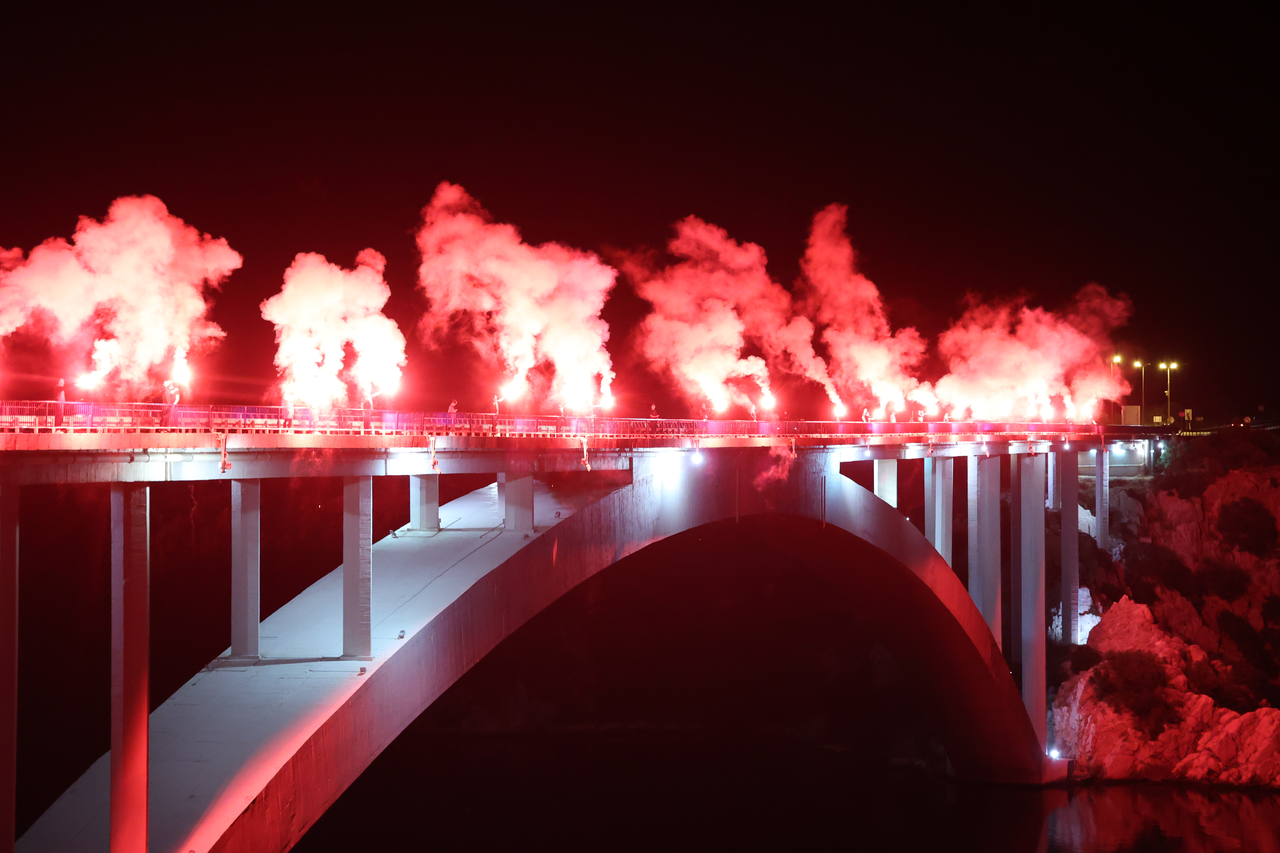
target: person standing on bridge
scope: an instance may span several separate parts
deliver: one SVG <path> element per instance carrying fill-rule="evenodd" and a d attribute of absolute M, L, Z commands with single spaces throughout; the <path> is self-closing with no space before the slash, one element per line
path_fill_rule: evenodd
<path fill-rule="evenodd" d="M 62 428 L 64 421 L 64 415 L 66 398 L 65 387 L 65 379 L 59 378 L 57 386 L 57 406 L 55 410 L 55 428 Z"/>
<path fill-rule="evenodd" d="M 178 386 L 171 380 L 164 381 L 164 395 L 167 406 L 164 421 L 164 425 L 167 430 L 172 428 L 176 412 L 176 407 L 180 400 L 180 392 Z"/>

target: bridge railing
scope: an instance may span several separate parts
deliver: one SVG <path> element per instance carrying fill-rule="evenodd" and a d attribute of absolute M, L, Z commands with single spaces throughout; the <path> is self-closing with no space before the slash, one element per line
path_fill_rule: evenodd
<path fill-rule="evenodd" d="M 953 422 L 949 421 L 899 422 L 703 419 L 627 418 L 604 416 L 402 412 L 391 410 L 338 407 L 324 410 L 298 406 L 208 406 L 110 402 L 0 401 L 0 432 L 100 432 L 293 433 L 401 435 L 457 435 L 550 438 L 689 438 L 797 436 L 820 437 L 894 435 L 906 436 L 1027 434 L 1104 433 L 1117 436 L 1158 432 L 1149 428 L 1104 427 L 1092 424 Z"/>

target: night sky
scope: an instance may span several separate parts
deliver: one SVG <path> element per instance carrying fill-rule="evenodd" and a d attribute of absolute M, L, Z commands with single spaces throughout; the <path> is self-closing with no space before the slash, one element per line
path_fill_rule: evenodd
<path fill-rule="evenodd" d="M 212 317 L 228 332 L 222 346 L 198 362 L 197 402 L 260 402 L 274 381 L 272 327 L 258 315 L 296 253 L 314 250 L 345 266 L 366 246 L 386 254 L 392 295 L 387 310 L 411 339 L 401 408 L 486 408 L 494 386 L 468 350 L 429 351 L 413 328 L 427 305 L 416 288 L 413 230 L 438 181 L 456 181 L 533 243 L 553 240 L 610 257 L 666 243 L 675 220 L 693 213 L 767 249 L 773 278 L 792 286 L 812 215 L 829 202 L 845 202 L 862 270 L 882 289 L 893 321 L 935 336 L 959 315 L 967 291 L 998 299 L 1023 292 L 1052 309 L 1090 280 L 1131 296 L 1137 310 L 1117 342 L 1126 359 L 1177 359 L 1173 402 L 1218 420 L 1280 411 L 1276 375 L 1276 68 L 1273 24 L 1238 9 L 1208 17 L 1078 15 L 1053 18 L 962 12 L 930 17 L 915 9 L 892 20 L 773 8 L 767 15 L 725 3 L 694 13 L 681 5 L 573 12 L 531 10 L 397 16 L 299 6 L 244 14 L 213 6 L 146 15 L 105 6 L 32 18 L 8 12 L 0 72 L 6 99 L 0 142 L 0 246 L 29 249 L 50 236 L 70 236 L 79 214 L 101 218 L 116 196 L 155 193 L 185 222 L 228 241 L 246 260 L 217 295 Z M 641 414 L 656 400 L 665 414 L 685 414 L 683 403 L 637 360 L 632 331 L 647 307 L 622 279 L 606 307 L 622 414 Z M 0 390 L 6 397 L 47 397 L 60 368 L 29 342 L 9 341 Z M 798 411 L 821 392 L 782 388 Z M 1161 404 L 1163 379 L 1148 373 L 1148 404 Z M 923 374 L 935 379 L 944 366 L 934 358 Z"/>

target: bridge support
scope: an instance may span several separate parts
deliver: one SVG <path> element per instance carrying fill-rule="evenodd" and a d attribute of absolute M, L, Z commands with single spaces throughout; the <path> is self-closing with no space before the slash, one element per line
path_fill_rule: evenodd
<path fill-rule="evenodd" d="M 505 475 L 500 475 L 500 486 L 505 480 L 504 523 L 507 531 L 531 532 L 534 528 L 533 476 L 528 476 L 512 479 Z"/>
<path fill-rule="evenodd" d="M 1025 706 L 1042 748 L 1046 741 L 1046 683 L 1045 662 L 1046 640 L 1045 613 L 1045 454 L 1034 454 L 1023 457 L 1020 462 L 1021 500 L 1021 637 L 1022 691 Z"/>
<path fill-rule="evenodd" d="M 18 582 L 19 486 L 0 486 L 0 853 L 13 853 L 16 828 L 15 804 L 16 800 L 18 652 Z"/>
<path fill-rule="evenodd" d="M 439 473 L 409 476 L 410 500 L 410 530 L 439 531 Z"/>
<path fill-rule="evenodd" d="M 343 657 L 367 660 L 371 659 L 372 533 L 372 478 L 368 476 L 344 477 L 343 494 L 343 560 L 342 573 L 343 595 Z"/>
<path fill-rule="evenodd" d="M 1057 511 L 1060 507 L 1060 486 L 1061 472 L 1057 453 L 1049 453 L 1045 458 L 1046 476 L 1046 508 L 1051 511 Z"/>
<path fill-rule="evenodd" d="M 896 459 L 875 459 L 873 463 L 873 489 L 875 496 L 896 508 L 898 504 L 897 491 L 897 469 L 898 463 Z"/>
<path fill-rule="evenodd" d="M 925 536 L 947 563 L 952 566 L 954 482 L 954 458 L 932 458 L 926 457 L 924 461 L 925 515 Z"/>
<path fill-rule="evenodd" d="M 1009 457 L 1010 467 L 1010 549 L 1010 608 L 1009 615 L 1011 646 L 1009 659 L 1012 664 L 1020 664 L 1022 660 L 1022 546 L 1024 524 L 1022 518 L 1022 486 L 1020 462 L 1024 457 L 1012 453 Z"/>
<path fill-rule="evenodd" d="M 235 658 L 257 659 L 260 655 L 259 640 L 260 610 L 260 559 L 261 543 L 260 532 L 261 480 L 232 480 L 231 487 L 232 557 L 232 615 L 231 656 Z"/>
<path fill-rule="evenodd" d="M 969 574 L 968 586 L 971 597 L 990 629 L 998 646 L 1002 645 L 1001 550 L 1000 457 L 978 456 L 967 456 L 968 535 Z"/>
<path fill-rule="evenodd" d="M 1095 491 L 1096 541 L 1099 548 L 1105 551 L 1110 551 L 1109 530 L 1109 449 L 1104 441 L 1095 453 Z"/>
<path fill-rule="evenodd" d="M 110 843 L 112 853 L 146 853 L 148 842 L 149 717 L 149 486 L 128 483 L 112 483 L 110 498 L 111 528 L 111 613 L 112 635 L 111 680 Z"/>
<path fill-rule="evenodd" d="M 1079 644 L 1078 619 L 1079 589 L 1079 556 L 1078 552 L 1079 504 L 1078 491 L 1079 487 L 1078 458 L 1076 451 L 1064 450 L 1054 454 L 1058 461 L 1061 514 L 1061 597 L 1062 639 L 1064 643 Z"/>

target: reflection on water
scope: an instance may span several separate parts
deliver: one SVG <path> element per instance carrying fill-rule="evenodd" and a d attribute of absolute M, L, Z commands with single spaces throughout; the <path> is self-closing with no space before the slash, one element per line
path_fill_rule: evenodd
<path fill-rule="evenodd" d="M 954 784 L 906 764 L 876 778 L 846 755 L 786 741 L 689 733 L 617 733 L 423 736 L 384 753 L 295 847 L 303 853 L 365 849 L 516 849 L 539 843 L 566 849 L 698 849 L 731 846 L 917 851 L 983 851 L 987 853 L 1094 853 L 1098 851 L 1253 851 L 1277 853 L 1276 827 L 1280 825 L 1280 794 L 1148 785 L 1090 785 L 1067 790 L 1016 790 Z"/>
<path fill-rule="evenodd" d="M 1179 851 L 1183 853 L 1273 853 L 1280 850 L 1280 793 L 1255 790 L 1237 790 L 1137 783 L 1084 786 L 1068 791 L 1069 801 L 1048 814 L 1048 850 L 1064 853 L 1094 853 L 1098 851 Z"/>

